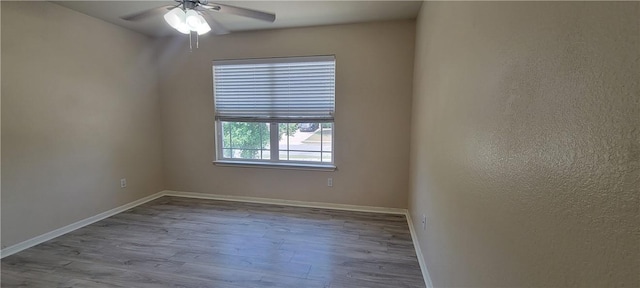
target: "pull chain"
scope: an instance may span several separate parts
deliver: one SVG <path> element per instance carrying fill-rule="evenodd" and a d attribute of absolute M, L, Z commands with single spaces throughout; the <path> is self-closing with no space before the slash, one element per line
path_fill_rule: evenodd
<path fill-rule="evenodd" d="M 189 35 L 190 52 L 192 52 L 193 49 L 192 44 L 192 36 L 194 32 L 190 32 Z M 199 47 L 199 36 L 200 35 L 196 34 L 196 49 L 200 48 Z"/>

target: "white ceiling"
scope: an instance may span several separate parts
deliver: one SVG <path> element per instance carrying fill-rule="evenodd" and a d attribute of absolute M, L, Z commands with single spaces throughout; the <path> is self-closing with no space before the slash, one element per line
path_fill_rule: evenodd
<path fill-rule="evenodd" d="M 215 18 L 231 31 L 241 31 L 295 27 L 351 23 L 400 19 L 411 19 L 416 17 L 423 1 L 219 1 L 211 0 L 210 2 L 226 4 L 268 12 L 276 13 L 276 21 L 272 23 L 265 22 L 239 16 L 220 13 L 215 13 Z M 119 17 L 159 6 L 175 4 L 175 1 L 53 1 L 58 4 L 80 12 L 135 31 L 152 36 L 165 36 L 179 33 L 170 28 L 164 21 L 162 16 L 151 17 L 137 22 L 131 22 L 120 19 Z"/>

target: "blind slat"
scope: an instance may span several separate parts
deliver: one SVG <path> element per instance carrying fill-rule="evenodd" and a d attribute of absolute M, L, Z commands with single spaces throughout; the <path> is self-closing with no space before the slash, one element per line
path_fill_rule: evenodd
<path fill-rule="evenodd" d="M 248 121 L 254 121 L 275 120 L 285 122 L 308 121 L 332 121 L 335 108 L 335 58 L 331 56 L 317 56 L 313 57 L 299 57 L 213 61 L 215 117 L 220 120 L 231 121 L 235 120 Z"/>

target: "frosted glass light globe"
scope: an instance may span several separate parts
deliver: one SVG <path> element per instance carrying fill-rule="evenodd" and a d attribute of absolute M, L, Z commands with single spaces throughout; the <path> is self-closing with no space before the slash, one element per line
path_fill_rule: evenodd
<path fill-rule="evenodd" d="M 164 15 L 164 18 L 167 23 L 173 28 L 179 31 L 180 33 L 187 34 L 190 32 L 185 20 L 186 19 L 186 15 L 184 11 L 180 8 L 175 8 L 170 11 Z"/>
<path fill-rule="evenodd" d="M 191 31 L 197 31 L 201 26 L 204 21 L 204 19 L 194 10 L 188 10 L 186 13 L 186 23 L 188 27 Z"/>

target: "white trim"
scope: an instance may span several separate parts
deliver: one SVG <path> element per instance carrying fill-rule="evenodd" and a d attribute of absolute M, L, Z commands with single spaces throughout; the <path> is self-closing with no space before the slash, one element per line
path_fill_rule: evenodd
<path fill-rule="evenodd" d="M 255 168 L 277 169 L 294 170 L 319 171 L 325 171 L 329 172 L 336 171 L 337 167 L 334 165 L 305 164 L 299 163 L 289 163 L 280 161 L 276 162 L 272 162 L 264 161 L 260 162 L 256 161 L 250 162 L 252 161 L 228 160 L 217 160 L 212 163 L 217 166 L 228 167 Z"/>
<path fill-rule="evenodd" d="M 423 256 L 413 224 L 413 222 L 409 211 L 406 212 L 406 217 L 411 235 L 413 242 L 416 254 L 424 279 L 425 284 L 427 288 L 434 288 L 431 278 L 426 266 L 426 263 Z"/>
<path fill-rule="evenodd" d="M 164 196 L 171 196 L 218 200 L 256 203 L 301 207 L 318 208 L 340 210 L 364 212 L 368 212 L 392 214 L 406 215 L 407 211 L 406 209 L 398 208 L 392 208 L 341 204 L 318 202 L 314 202 L 291 200 L 264 198 L 214 194 L 177 191 L 170 191 L 166 190 Z"/>
<path fill-rule="evenodd" d="M 115 208 L 68 225 L 21 242 L 0 250 L 0 259 L 47 241 L 78 229 L 109 217 L 127 210 L 137 206 L 164 196 L 165 191 L 159 192 L 134 201 Z"/>

